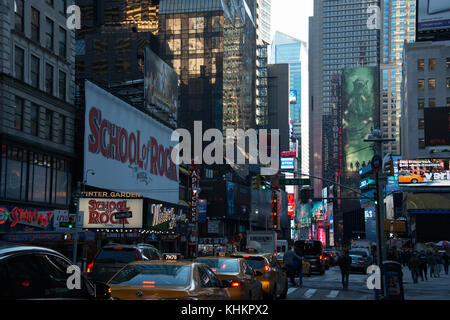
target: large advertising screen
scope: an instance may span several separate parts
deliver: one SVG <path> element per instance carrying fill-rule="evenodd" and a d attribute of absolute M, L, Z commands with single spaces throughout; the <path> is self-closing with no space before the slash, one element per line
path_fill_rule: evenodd
<path fill-rule="evenodd" d="M 450 159 L 417 159 L 413 160 L 399 160 L 398 165 L 398 182 L 400 186 L 415 186 L 419 187 L 428 186 L 450 186 Z"/>
<path fill-rule="evenodd" d="M 176 125 L 178 102 L 178 76 L 176 72 L 150 49 L 146 47 L 145 54 L 145 64 L 144 91 L 146 106 L 151 112 L 155 112 L 155 115 Z"/>
<path fill-rule="evenodd" d="M 437 30 L 441 29 L 450 28 L 450 2 L 447 0 L 418 0 L 418 21 L 417 30 L 420 32 L 424 31 Z"/>
<path fill-rule="evenodd" d="M 378 92 L 378 81 L 377 68 L 373 67 L 357 68 L 345 69 L 343 73 L 342 91 L 343 97 L 343 120 L 342 118 L 343 131 L 344 157 L 346 172 L 358 172 L 359 169 L 369 163 L 374 154 L 370 144 L 363 140 L 368 138 L 375 121 L 379 118 L 377 116 L 379 100 L 376 93 Z"/>
<path fill-rule="evenodd" d="M 450 108 L 444 107 L 437 107 L 433 108 L 424 108 L 425 134 L 425 146 L 446 146 L 450 145 Z"/>
<path fill-rule="evenodd" d="M 289 95 L 289 103 L 292 104 L 297 104 L 297 90 L 291 89 L 290 88 Z"/>
<path fill-rule="evenodd" d="M 171 152 L 176 142 L 171 140 L 172 130 L 154 119 L 86 80 L 85 89 L 86 110 L 85 117 L 84 162 L 84 176 L 87 185 L 118 192 L 131 192 L 140 193 L 143 197 L 177 204 L 179 197 L 178 166 L 171 161 Z"/>

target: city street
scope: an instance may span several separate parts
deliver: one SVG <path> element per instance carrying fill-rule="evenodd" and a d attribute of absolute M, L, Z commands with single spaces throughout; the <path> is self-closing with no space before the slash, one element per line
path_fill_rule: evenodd
<path fill-rule="evenodd" d="M 350 273 L 349 287 L 347 291 L 342 289 L 341 278 L 339 267 L 332 267 L 323 275 L 313 275 L 310 277 L 303 277 L 303 287 L 289 287 L 287 299 L 290 300 L 375 300 L 374 294 L 367 288 L 366 284 L 367 276 L 363 274 Z M 440 278 L 428 278 L 428 281 L 420 281 L 414 285 L 409 269 L 405 267 L 403 269 L 404 276 L 403 285 L 404 283 L 405 300 L 450 300 L 450 275 L 446 275 L 442 272 Z"/>

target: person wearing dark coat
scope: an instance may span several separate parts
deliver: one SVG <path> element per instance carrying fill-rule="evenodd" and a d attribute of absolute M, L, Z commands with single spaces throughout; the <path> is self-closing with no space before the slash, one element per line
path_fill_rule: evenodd
<path fill-rule="evenodd" d="M 421 278 L 422 281 L 426 280 L 428 280 L 427 271 L 428 273 L 427 266 L 427 258 L 425 254 L 424 253 L 420 253 L 418 256 L 420 263 L 419 270 L 419 274 Z"/>
<path fill-rule="evenodd" d="M 342 282 L 344 290 L 347 290 L 348 288 L 349 279 L 350 267 L 352 260 L 349 254 L 349 250 L 344 250 L 344 254 L 339 257 L 338 262 L 341 272 Z"/>
<path fill-rule="evenodd" d="M 442 256 L 443 263 L 444 267 L 445 274 L 448 275 L 449 265 L 449 255 L 446 253 L 448 252 L 444 252 Z"/>
<path fill-rule="evenodd" d="M 299 286 L 303 285 L 302 284 L 302 257 L 296 254 L 294 246 L 291 249 L 284 254 L 283 261 L 283 262 L 287 269 L 287 274 L 290 279 L 291 283 L 293 286 L 297 286 L 296 282 L 295 281 L 295 276 L 297 272 L 299 273 L 300 281 Z"/>
<path fill-rule="evenodd" d="M 420 261 L 417 256 L 416 254 L 413 254 L 410 259 L 408 263 L 408 266 L 411 272 L 414 284 L 418 282 L 419 271 L 420 269 Z"/>

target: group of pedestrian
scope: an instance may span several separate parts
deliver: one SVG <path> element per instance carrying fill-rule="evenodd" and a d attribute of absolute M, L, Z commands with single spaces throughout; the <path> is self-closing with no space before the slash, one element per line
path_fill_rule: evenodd
<path fill-rule="evenodd" d="M 427 253 L 423 252 L 417 253 L 419 252 L 414 251 L 411 256 L 408 262 L 408 268 L 410 269 L 414 284 L 418 282 L 418 278 L 420 277 L 422 281 L 428 280 L 428 268 L 430 278 L 439 278 L 443 268 L 446 275 L 448 275 L 449 261 L 449 256 L 447 252 L 428 251 Z"/>

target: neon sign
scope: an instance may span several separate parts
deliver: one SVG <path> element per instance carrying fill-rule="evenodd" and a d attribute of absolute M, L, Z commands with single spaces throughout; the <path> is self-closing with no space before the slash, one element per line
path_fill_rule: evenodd
<path fill-rule="evenodd" d="M 38 212 L 37 210 L 31 210 L 15 207 L 9 213 L 6 208 L 0 208 L 0 225 L 5 224 L 9 220 L 11 221 L 10 228 L 14 227 L 18 224 L 26 225 L 45 229 L 50 222 L 53 216 L 53 211 Z"/>

